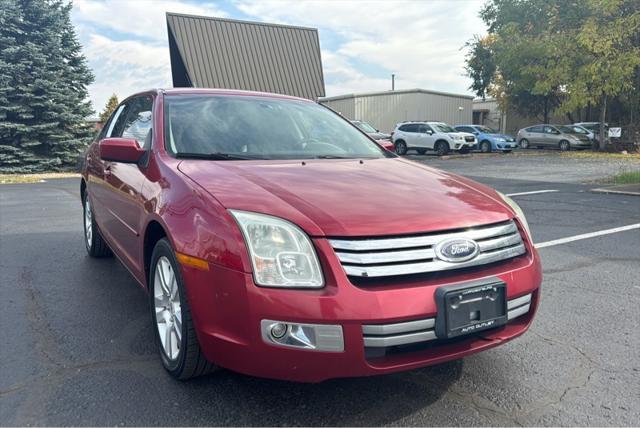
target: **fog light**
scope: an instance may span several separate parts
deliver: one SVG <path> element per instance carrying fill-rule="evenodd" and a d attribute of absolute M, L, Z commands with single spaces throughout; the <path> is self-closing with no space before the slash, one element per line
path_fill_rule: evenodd
<path fill-rule="evenodd" d="M 279 339 L 281 338 L 286 334 L 287 330 L 287 325 L 282 323 L 276 323 L 271 326 L 271 334 L 274 338 Z"/>
<path fill-rule="evenodd" d="M 263 341 L 271 345 L 309 350 L 329 352 L 344 352 L 344 342 L 342 328 L 340 325 L 317 324 L 305 324 L 268 320 L 261 320 L 261 330 Z"/>

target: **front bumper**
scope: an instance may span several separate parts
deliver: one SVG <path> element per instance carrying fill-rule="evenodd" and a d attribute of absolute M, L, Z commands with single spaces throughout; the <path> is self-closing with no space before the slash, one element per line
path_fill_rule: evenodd
<path fill-rule="evenodd" d="M 472 150 L 476 148 L 477 146 L 477 142 L 473 142 L 463 141 L 454 140 L 452 143 L 452 150 L 458 151 L 461 150 Z"/>
<path fill-rule="evenodd" d="M 407 279 L 402 282 L 383 281 L 370 285 L 355 285 L 350 283 L 326 239 L 314 239 L 325 276 L 326 287 L 319 290 L 288 290 L 256 287 L 250 273 L 236 271 L 213 265 L 208 272 L 186 267 L 182 268 L 198 339 L 205 356 L 215 364 L 247 375 L 306 382 L 317 382 L 332 378 L 376 375 L 412 369 L 445 362 L 497 346 L 524 333 L 533 319 L 538 304 L 541 270 L 537 253 L 528 245 L 527 254 L 504 262 L 460 273 L 454 273 L 423 279 Z M 507 284 L 507 299 L 511 300 L 532 294 L 528 312 L 510 321 L 507 325 L 449 341 L 431 340 L 407 350 L 392 346 L 383 352 L 373 352 L 366 346 L 363 326 L 375 324 L 390 324 L 434 318 L 437 313 L 434 291 L 441 286 L 496 276 Z M 325 352 L 276 346 L 263 338 L 261 328 L 262 320 L 275 320 L 301 323 L 339 325 L 342 329 L 344 347 L 342 352 Z"/>
<path fill-rule="evenodd" d="M 495 145 L 497 150 L 511 150 L 517 148 L 518 146 L 517 142 L 513 141 L 511 142 L 497 142 Z"/>
<path fill-rule="evenodd" d="M 570 147 L 575 148 L 591 148 L 593 143 L 590 141 L 585 141 L 581 140 L 579 141 L 571 140 L 573 141 L 569 141 L 570 145 Z"/>

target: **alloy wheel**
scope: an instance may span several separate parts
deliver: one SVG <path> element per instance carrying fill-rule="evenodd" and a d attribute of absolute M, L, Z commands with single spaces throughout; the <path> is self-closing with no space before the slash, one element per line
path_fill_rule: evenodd
<path fill-rule="evenodd" d="M 155 317 L 157 327 L 160 341 L 165 355 L 172 361 L 176 360 L 180 354 L 180 350 L 182 341 L 182 315 L 179 290 L 175 273 L 171 264 L 167 257 L 163 256 L 158 259 L 156 264 L 154 280 L 154 287 L 153 291 L 154 295 Z"/>
<path fill-rule="evenodd" d="M 529 148 L 529 144 L 528 140 L 524 139 L 523 138 L 520 142 L 520 147 L 523 149 L 527 149 Z"/>
<path fill-rule="evenodd" d="M 440 142 L 436 143 L 436 152 L 439 156 L 443 156 L 447 154 L 448 154 L 449 150 L 448 144 L 443 142 Z"/>
<path fill-rule="evenodd" d="M 92 242 L 93 233 L 92 228 L 92 212 L 90 204 L 88 194 L 85 198 L 84 227 L 85 225 L 85 237 L 88 248 L 91 248 Z"/>

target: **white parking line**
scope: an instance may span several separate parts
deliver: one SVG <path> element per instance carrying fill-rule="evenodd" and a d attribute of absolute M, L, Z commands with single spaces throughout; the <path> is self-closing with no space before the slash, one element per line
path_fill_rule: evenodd
<path fill-rule="evenodd" d="M 537 248 L 543 248 L 567 243 L 580 240 L 621 232 L 636 229 L 640 229 L 640 223 L 630 225 L 608 229 L 595 232 L 587 233 L 559 239 L 533 244 Z"/>
<path fill-rule="evenodd" d="M 536 194 L 549 193 L 558 192 L 558 190 L 555 190 L 552 189 L 548 190 L 543 190 L 526 192 L 514 193 L 507 194 L 505 195 L 511 197 L 514 196 L 529 195 Z"/>

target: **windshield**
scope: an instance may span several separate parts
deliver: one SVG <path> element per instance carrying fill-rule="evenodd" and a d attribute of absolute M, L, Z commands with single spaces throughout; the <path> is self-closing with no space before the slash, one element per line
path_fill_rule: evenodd
<path fill-rule="evenodd" d="M 368 133 L 377 133 L 378 131 L 369 124 L 366 122 L 356 121 L 352 122 L 360 129 L 365 132 Z"/>
<path fill-rule="evenodd" d="M 581 126 L 574 125 L 569 127 L 574 131 L 574 133 L 583 134 L 587 134 L 590 132 Z"/>
<path fill-rule="evenodd" d="M 496 130 L 483 126 L 476 126 L 476 127 L 480 132 L 488 134 L 496 134 L 499 132 Z"/>
<path fill-rule="evenodd" d="M 165 96 L 165 118 L 166 150 L 177 156 L 233 160 L 238 159 L 299 159 L 322 158 L 381 158 L 387 156 L 381 148 L 332 111 L 315 103 L 294 100 L 244 96 L 192 95 Z"/>
<path fill-rule="evenodd" d="M 572 128 L 565 126 L 556 126 L 556 127 L 560 132 L 565 133 L 574 134 L 579 133 L 573 128 Z"/>
<path fill-rule="evenodd" d="M 459 132 L 452 127 L 444 123 L 437 123 L 435 124 L 430 124 L 434 127 L 440 132 L 448 133 L 449 132 Z"/>

